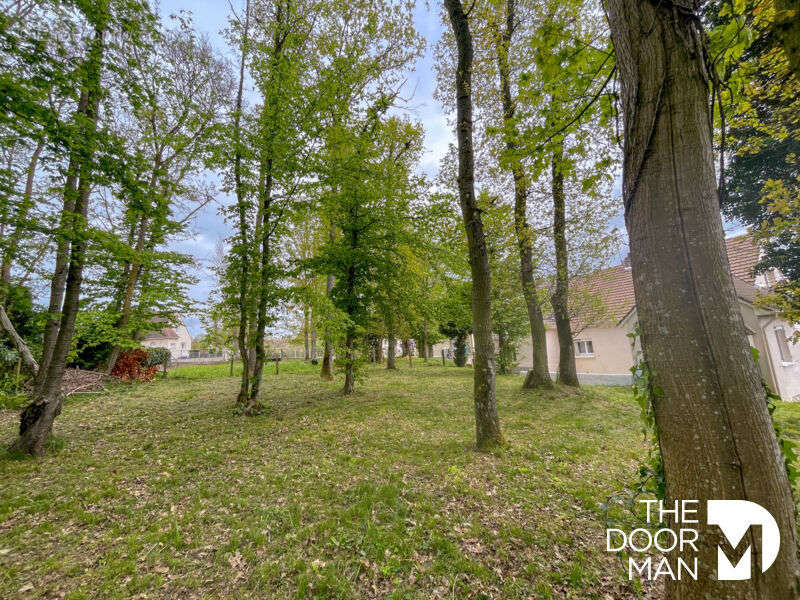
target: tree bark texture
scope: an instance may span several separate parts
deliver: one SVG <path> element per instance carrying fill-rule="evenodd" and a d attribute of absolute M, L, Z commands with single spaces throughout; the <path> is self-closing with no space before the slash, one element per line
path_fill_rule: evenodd
<path fill-rule="evenodd" d="M 475 341 L 474 368 L 474 406 L 476 421 L 476 441 L 478 448 L 483 449 L 503 443 L 497 410 L 495 381 L 495 360 L 490 303 L 490 276 L 488 255 L 482 220 L 477 205 L 474 190 L 474 156 L 472 136 L 473 119 L 472 112 L 471 84 L 473 63 L 473 44 L 468 19 L 460 0 L 443 0 L 449 16 L 457 47 L 456 84 L 457 131 L 459 163 L 458 184 L 460 203 L 467 236 L 472 283 L 473 336 Z"/>
<path fill-rule="evenodd" d="M 670 600 L 795 600 L 798 563 L 793 499 L 784 464 L 767 407 L 757 368 L 751 355 L 728 264 L 719 209 L 713 161 L 704 37 L 698 16 L 684 3 L 647 0 L 608 0 L 607 7 L 621 81 L 622 103 L 625 121 L 623 193 L 642 346 L 656 386 L 663 390 L 653 400 L 669 499 L 700 499 L 700 572 L 697 580 L 668 581 L 667 593 Z M 760 564 L 760 532 L 751 528 L 743 542 L 753 546 L 752 578 L 744 581 L 716 581 L 717 547 L 723 537 L 717 527 L 706 526 L 705 501 L 711 499 L 742 499 L 761 504 L 776 519 L 781 533 L 781 548 L 775 564 L 762 575 Z"/>
<path fill-rule="evenodd" d="M 527 200 L 530 183 L 520 159 L 517 146 L 516 109 L 515 102 L 512 95 L 508 54 L 511 48 L 515 23 L 515 0 L 506 0 L 506 22 L 504 31 L 498 38 L 497 54 L 501 96 L 505 123 L 504 134 L 508 165 L 514 181 L 514 225 L 520 259 L 520 277 L 530 325 L 533 356 L 532 368 L 528 372 L 523 384 L 523 389 L 550 388 L 554 387 L 549 372 L 546 341 L 546 333 L 542 310 L 536 285 L 532 245 L 532 234 L 527 218 Z"/>
<path fill-rule="evenodd" d="M 562 155 L 561 151 L 556 151 L 553 156 L 552 163 L 552 191 L 554 212 L 553 225 L 553 232 L 556 261 L 556 275 L 555 290 L 551 298 L 559 345 L 559 366 L 558 381 L 566 386 L 579 387 L 575 359 L 574 345 L 568 308 L 569 281 L 568 264 L 568 250 L 566 240 L 566 221 L 565 208 L 564 177 L 560 167 Z"/>

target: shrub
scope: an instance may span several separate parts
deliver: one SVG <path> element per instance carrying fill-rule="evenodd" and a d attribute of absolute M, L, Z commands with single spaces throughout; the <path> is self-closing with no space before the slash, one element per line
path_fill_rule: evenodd
<path fill-rule="evenodd" d="M 112 371 L 112 375 L 124 381 L 138 381 L 142 382 L 151 381 L 159 369 L 158 365 L 148 367 L 149 353 L 139 347 L 138 349 L 129 350 L 121 354 Z"/>
<path fill-rule="evenodd" d="M 148 351 L 148 357 L 145 363 L 147 367 L 155 366 L 159 367 L 163 366 L 166 368 L 169 364 L 171 360 L 171 353 L 169 349 L 165 348 L 153 348 Z"/>

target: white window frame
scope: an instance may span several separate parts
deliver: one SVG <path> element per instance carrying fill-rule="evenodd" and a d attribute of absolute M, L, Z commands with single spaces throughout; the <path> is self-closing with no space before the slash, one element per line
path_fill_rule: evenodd
<path fill-rule="evenodd" d="M 590 339 L 574 339 L 575 352 L 576 358 L 590 358 L 595 356 L 594 349 L 593 341 Z M 582 352 L 580 348 L 582 344 L 586 350 L 590 346 L 592 351 L 588 352 Z"/>

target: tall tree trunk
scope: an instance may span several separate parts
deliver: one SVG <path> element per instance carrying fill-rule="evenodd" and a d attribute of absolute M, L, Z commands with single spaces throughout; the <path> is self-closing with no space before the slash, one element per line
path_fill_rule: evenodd
<path fill-rule="evenodd" d="M 354 335 L 351 329 L 348 328 L 345 341 L 345 379 L 343 389 L 343 394 L 348 395 L 354 393 L 355 390 L 354 385 L 355 381 L 354 362 L 355 359 L 353 350 L 354 340 Z"/>
<path fill-rule="evenodd" d="M 560 163 L 562 159 L 562 150 L 556 150 L 552 159 L 552 190 L 554 211 L 553 226 L 553 234 L 556 259 L 556 279 L 555 290 L 551 298 L 551 304 L 553 309 L 559 344 L 559 370 L 558 381 L 566 386 L 579 387 L 579 383 L 576 370 L 574 346 L 568 307 L 568 288 L 569 284 L 568 261 L 568 250 L 566 240 L 566 221 L 565 208 L 564 177 L 560 167 Z"/>
<path fill-rule="evenodd" d="M 308 307 L 304 307 L 304 323 L 303 327 L 304 339 L 304 360 L 310 360 L 310 341 L 309 312 Z"/>
<path fill-rule="evenodd" d="M 105 45 L 104 40 L 107 15 L 101 15 L 95 27 L 86 70 L 85 91 L 87 100 L 85 110 L 81 115 L 85 120 L 80 149 L 76 156 L 76 162 L 79 166 L 79 177 L 73 211 L 63 216 L 68 229 L 72 234 L 61 318 L 56 339 L 50 354 L 47 372 L 31 403 L 22 412 L 20 418 L 20 435 L 11 447 L 11 451 L 23 451 L 36 456 L 41 455 L 55 419 L 61 410 L 62 399 L 61 386 L 68 353 L 71 345 L 78 310 L 87 242 L 85 233 L 93 171 L 94 156 L 97 143 L 96 136 L 99 103 L 102 95 L 101 84 L 101 72 Z"/>
<path fill-rule="evenodd" d="M 324 345 L 323 358 L 321 368 L 321 378 L 328 381 L 333 379 L 333 371 L 332 367 L 333 357 L 333 350 L 329 334 L 326 330 L 324 338 Z M 329 297 L 334 286 L 335 280 L 333 275 L 328 275 L 326 282 L 326 292 Z M 331 237 L 333 237 L 333 232 L 331 232 Z"/>
<path fill-rule="evenodd" d="M 17 212 L 15 219 L 18 223 L 9 236 L 2 253 L 2 263 L 0 267 L 0 281 L 2 285 L 2 294 L 6 293 L 10 284 L 12 263 L 16 257 L 20 240 L 25 229 L 22 225 L 27 218 L 28 213 L 33 205 L 33 189 L 39 159 L 45 145 L 45 139 L 43 134 L 35 148 L 28 165 L 24 195 Z"/>
<path fill-rule="evenodd" d="M 317 337 L 316 326 L 315 326 L 312 317 L 311 322 L 311 330 L 310 339 L 311 337 L 310 346 L 311 360 L 315 360 L 317 356 Z M 312 315 L 313 318 L 313 312 Z"/>
<path fill-rule="evenodd" d="M 387 341 L 387 370 L 396 370 L 396 337 L 395 337 L 393 321 L 388 322 Z"/>
<path fill-rule="evenodd" d="M 258 286 L 258 304 L 254 331 L 251 336 L 254 355 L 252 379 L 246 411 L 248 413 L 255 413 L 262 408 L 259 397 L 265 359 L 265 352 L 264 345 L 268 303 L 270 292 L 270 237 L 273 230 L 270 221 L 270 211 L 272 199 L 273 173 L 273 160 L 267 149 L 261 166 L 263 185 L 259 185 L 259 212 L 261 216 L 257 223 L 256 230 L 260 235 L 260 268 Z M 279 361 L 282 356 L 282 351 L 276 360 L 276 375 Z M 281 53 L 280 45 L 276 45 L 275 54 Z M 280 11 L 277 16 L 280 20 Z"/>
<path fill-rule="evenodd" d="M 458 183 L 460 204 L 466 230 L 472 279 L 472 298 L 473 330 L 475 342 L 474 373 L 474 405 L 476 421 L 476 438 L 478 449 L 490 448 L 502 442 L 496 399 L 495 378 L 495 361 L 490 303 L 490 275 L 487 249 L 481 216 L 477 206 L 474 191 L 474 161 L 472 135 L 473 120 L 472 114 L 471 82 L 473 62 L 473 45 L 468 20 L 460 0 L 443 0 L 449 15 L 457 46 L 456 88 L 457 128 L 459 163 Z"/>
<path fill-rule="evenodd" d="M 246 7 L 238 85 L 234 118 L 234 183 L 237 200 L 240 269 L 239 276 L 239 287 L 237 300 L 239 312 L 239 323 L 237 335 L 237 343 L 243 366 L 240 387 L 236 403 L 243 406 L 247 404 L 249 394 L 251 365 L 247 340 L 249 311 L 248 310 L 248 289 L 249 267 L 248 231 L 246 195 L 242 178 L 242 168 L 243 156 L 241 136 L 241 117 L 243 105 L 243 86 L 245 71 L 246 59 L 249 43 L 250 0 L 246 0 Z"/>
<path fill-rule="evenodd" d="M 78 190 L 79 154 L 77 148 L 73 148 L 70 155 L 63 195 L 63 203 L 57 238 L 53 276 L 51 280 L 47 317 L 44 325 L 42 353 L 39 370 L 34 385 L 36 390 L 40 390 L 48 372 L 58 333 L 67 275 L 70 252 L 70 237 L 68 232 L 69 216 L 74 212 Z M 87 90 L 82 90 L 76 112 L 77 115 L 86 115 L 88 109 L 89 95 Z"/>
<path fill-rule="evenodd" d="M 497 59 L 504 119 L 504 137 L 507 153 L 504 159 L 513 178 L 514 186 L 514 225 L 520 259 L 520 277 L 530 325 L 533 357 L 532 369 L 528 371 L 523 385 L 523 389 L 550 388 L 554 387 L 549 372 L 544 319 L 536 285 L 532 246 L 532 234 L 527 218 L 527 200 L 530 184 L 519 156 L 517 147 L 516 108 L 511 89 L 509 59 L 515 25 L 515 0 L 506 0 L 506 23 L 504 31 L 498 36 Z"/>
<path fill-rule="evenodd" d="M 622 106 L 625 120 L 623 194 L 642 347 L 655 384 L 661 391 L 652 400 L 667 483 L 667 498 L 700 500 L 699 524 L 699 579 L 666 580 L 670 600 L 718 599 L 723 600 L 796 600 L 797 544 L 792 493 L 746 333 L 730 274 L 718 204 L 713 161 L 705 49 L 700 17 L 678 3 L 649 0 L 608 0 L 607 7 L 621 81 Z M 719 528 L 707 524 L 706 501 L 712 499 L 747 500 L 761 505 L 775 518 L 781 533 L 781 548 L 775 563 L 764 574 L 759 564 L 752 565 L 750 580 L 716 581 L 717 547 L 724 540 Z M 760 536 L 751 528 L 746 536 L 755 564 L 761 561 Z"/>
<path fill-rule="evenodd" d="M 423 324 L 422 338 L 421 343 L 421 349 L 423 360 L 427 363 L 430 356 L 428 340 L 428 324 L 426 319 Z"/>
<path fill-rule="evenodd" d="M 133 307 L 133 300 L 140 273 L 141 261 L 141 254 L 144 248 L 146 238 L 148 219 L 146 215 L 142 214 L 140 218 L 134 251 L 134 256 L 129 267 L 126 271 L 127 275 L 121 306 L 121 314 L 118 322 L 116 328 L 121 331 L 128 325 Z M 110 374 L 114 367 L 121 352 L 121 346 L 115 345 L 112 349 L 109 357 L 106 371 Z M 151 179 L 151 190 L 155 184 L 155 178 L 157 171 L 154 169 Z"/>

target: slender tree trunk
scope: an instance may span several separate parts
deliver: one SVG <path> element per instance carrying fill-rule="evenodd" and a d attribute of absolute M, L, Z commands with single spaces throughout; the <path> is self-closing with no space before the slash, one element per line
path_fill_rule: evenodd
<path fill-rule="evenodd" d="M 330 332 L 324 331 L 324 344 L 323 359 L 321 369 L 321 378 L 328 381 L 333 379 L 333 349 L 330 337 Z M 328 275 L 326 281 L 326 295 L 330 297 L 335 283 L 335 279 L 333 275 Z M 333 225 L 331 225 L 328 232 L 330 241 L 333 242 L 335 239 L 335 230 Z"/>
<path fill-rule="evenodd" d="M 515 22 L 515 0 L 506 0 L 506 24 L 502 35 L 498 36 L 497 54 L 501 96 L 505 123 L 504 136 L 507 153 L 506 160 L 514 181 L 514 222 L 520 261 L 520 277 L 530 325 L 533 357 L 532 369 L 528 371 L 523 385 L 523 389 L 550 388 L 554 387 L 549 372 L 545 328 L 543 314 L 535 281 L 535 274 L 532 245 L 532 234 L 527 218 L 527 200 L 530 184 L 518 155 L 517 145 L 516 108 L 511 89 L 508 55 L 511 49 Z"/>
<path fill-rule="evenodd" d="M 625 119 L 623 197 L 631 250 L 631 262 L 643 351 L 659 393 L 652 398 L 666 478 L 668 500 L 699 499 L 699 569 L 698 580 L 686 577 L 679 581 L 666 580 L 669 600 L 795 600 L 798 568 L 794 504 L 782 454 L 779 449 L 756 366 L 753 361 L 728 264 L 718 204 L 709 121 L 708 80 L 703 34 L 698 15 L 674 2 L 647 0 L 608 0 L 607 7 L 621 81 L 622 108 Z M 775 518 L 781 532 L 780 551 L 774 564 L 762 574 L 760 534 L 751 527 L 743 540 L 753 548 L 750 580 L 718 582 L 715 575 L 722 536 L 719 527 L 707 525 L 706 501 L 712 499 L 745 500 L 759 504 Z"/>
<path fill-rule="evenodd" d="M 70 239 L 68 231 L 69 216 L 74 212 L 76 202 L 79 165 L 79 157 L 77 148 L 71 151 L 64 189 L 62 210 L 57 237 L 54 271 L 51 281 L 47 317 L 44 325 L 42 353 L 40 364 L 40 368 L 35 381 L 34 388 L 38 391 L 46 378 L 57 338 L 65 289 L 70 253 Z M 85 115 L 88 109 L 89 95 L 87 91 L 83 90 L 80 97 L 76 114 Z"/>
<path fill-rule="evenodd" d="M 316 346 L 317 342 L 317 335 L 316 328 L 313 322 L 313 317 L 311 323 L 311 328 L 312 326 L 310 337 L 311 338 L 310 345 L 311 359 L 315 360 L 317 356 L 317 350 Z"/>
<path fill-rule="evenodd" d="M 29 349 L 25 341 L 19 336 L 9 318 L 3 305 L 0 303 L 0 329 L 4 330 L 17 350 L 26 368 L 32 376 L 36 376 L 39 370 L 39 366 Z"/>
<path fill-rule="evenodd" d="M 428 341 L 428 325 L 427 321 L 424 321 L 423 326 L 423 333 L 421 343 L 421 350 L 423 354 L 423 359 L 426 364 L 430 357 L 430 353 Z"/>
<path fill-rule="evenodd" d="M 249 311 L 248 310 L 248 294 L 249 260 L 247 210 L 246 197 L 242 175 L 243 154 L 241 136 L 241 119 L 243 104 L 243 87 L 245 72 L 246 59 L 249 43 L 250 0 L 246 0 L 246 5 L 238 86 L 234 118 L 234 185 L 236 193 L 239 232 L 238 251 L 240 263 L 238 299 L 239 321 L 237 336 L 237 343 L 243 365 L 240 388 L 236 403 L 243 406 L 247 404 L 250 386 L 251 363 L 247 341 Z"/>
<path fill-rule="evenodd" d="M 329 337 L 329 333 L 326 331 L 325 333 L 323 357 L 321 368 L 321 378 L 328 381 L 333 379 L 333 371 L 332 367 L 333 357 L 333 348 Z M 333 275 L 328 275 L 326 282 L 326 293 L 330 296 L 332 290 L 335 282 Z"/>
<path fill-rule="evenodd" d="M 304 307 L 304 323 L 303 327 L 304 339 L 304 360 L 310 360 L 310 341 L 309 312 L 308 307 Z"/>
<path fill-rule="evenodd" d="M 388 326 L 387 345 L 387 370 L 396 370 L 396 340 L 393 325 L 394 324 L 390 322 Z"/>
<path fill-rule="evenodd" d="M 352 331 L 348 328 L 345 341 L 345 378 L 343 392 L 346 396 L 355 392 L 354 384 L 355 382 L 354 363 L 355 358 L 353 350 L 354 340 L 354 336 Z"/>
<path fill-rule="evenodd" d="M 11 277 L 11 266 L 16 257 L 20 240 L 25 229 L 22 225 L 27 218 L 28 213 L 33 205 L 33 189 L 39 159 L 45 145 L 45 139 L 43 135 L 37 143 L 28 165 L 24 195 L 15 218 L 18 224 L 9 236 L 2 253 L 2 265 L 0 265 L 0 279 L 3 295 L 7 292 Z"/>
<path fill-rule="evenodd" d="M 141 254 L 144 248 L 146 238 L 148 219 L 146 215 L 142 214 L 140 218 L 136 242 L 134 249 L 134 257 L 127 272 L 127 279 L 124 291 L 120 318 L 116 328 L 121 331 L 127 326 L 130 320 L 133 304 L 133 300 L 140 273 L 141 261 Z M 121 346 L 115 345 L 112 349 L 108 360 L 107 369 L 107 373 L 111 373 L 121 352 Z M 151 190 L 155 184 L 155 178 L 157 171 L 154 169 L 151 181 Z"/>
<path fill-rule="evenodd" d="M 474 161 L 472 135 L 473 120 L 472 115 L 471 80 L 473 64 L 473 45 L 468 20 L 460 0 L 443 0 L 449 15 L 457 46 L 456 86 L 457 128 L 459 163 L 458 183 L 460 204 L 466 230 L 472 279 L 472 298 L 473 330 L 475 341 L 474 374 L 474 404 L 476 420 L 476 438 L 478 449 L 490 448 L 502 442 L 496 399 L 495 380 L 495 361 L 490 303 L 490 275 L 487 249 L 481 216 L 477 206 L 474 191 Z"/>
<path fill-rule="evenodd" d="M 355 357 L 353 348 L 355 340 L 355 333 L 351 325 L 347 329 L 345 343 L 345 380 L 343 390 L 344 395 L 352 394 L 354 392 L 355 374 Z M 354 298 L 355 292 L 355 269 L 352 265 L 348 268 L 346 283 L 346 297 L 350 299 Z M 359 249 L 358 231 L 354 229 L 350 234 L 350 245 L 351 249 Z M 352 308 L 348 308 L 348 314 L 352 319 L 353 313 Z M 350 302 L 349 307 L 354 306 Z"/>
<path fill-rule="evenodd" d="M 568 287 L 569 283 L 568 262 L 568 252 L 566 240 L 566 228 L 564 178 L 560 168 L 560 163 L 562 159 L 562 152 L 558 150 L 553 154 L 552 165 L 552 189 L 554 210 L 553 233 L 556 258 L 556 281 L 555 290 L 551 298 L 559 344 L 559 370 L 558 379 L 560 383 L 573 387 L 579 387 L 575 361 L 574 345 L 568 308 Z"/>
<path fill-rule="evenodd" d="M 101 79 L 106 21 L 104 15 L 95 26 L 94 36 L 87 64 L 85 89 L 87 100 L 84 113 L 85 121 L 82 145 L 76 161 L 79 166 L 79 178 L 73 211 L 65 216 L 66 225 L 72 236 L 61 318 L 56 339 L 51 352 L 47 372 L 31 403 L 22 412 L 20 418 L 20 435 L 10 448 L 14 451 L 23 451 L 36 456 L 41 455 L 55 419 L 61 410 L 62 399 L 61 386 L 68 353 L 71 345 L 79 304 L 87 240 L 84 234 L 92 181 L 99 102 L 102 94 Z"/>

